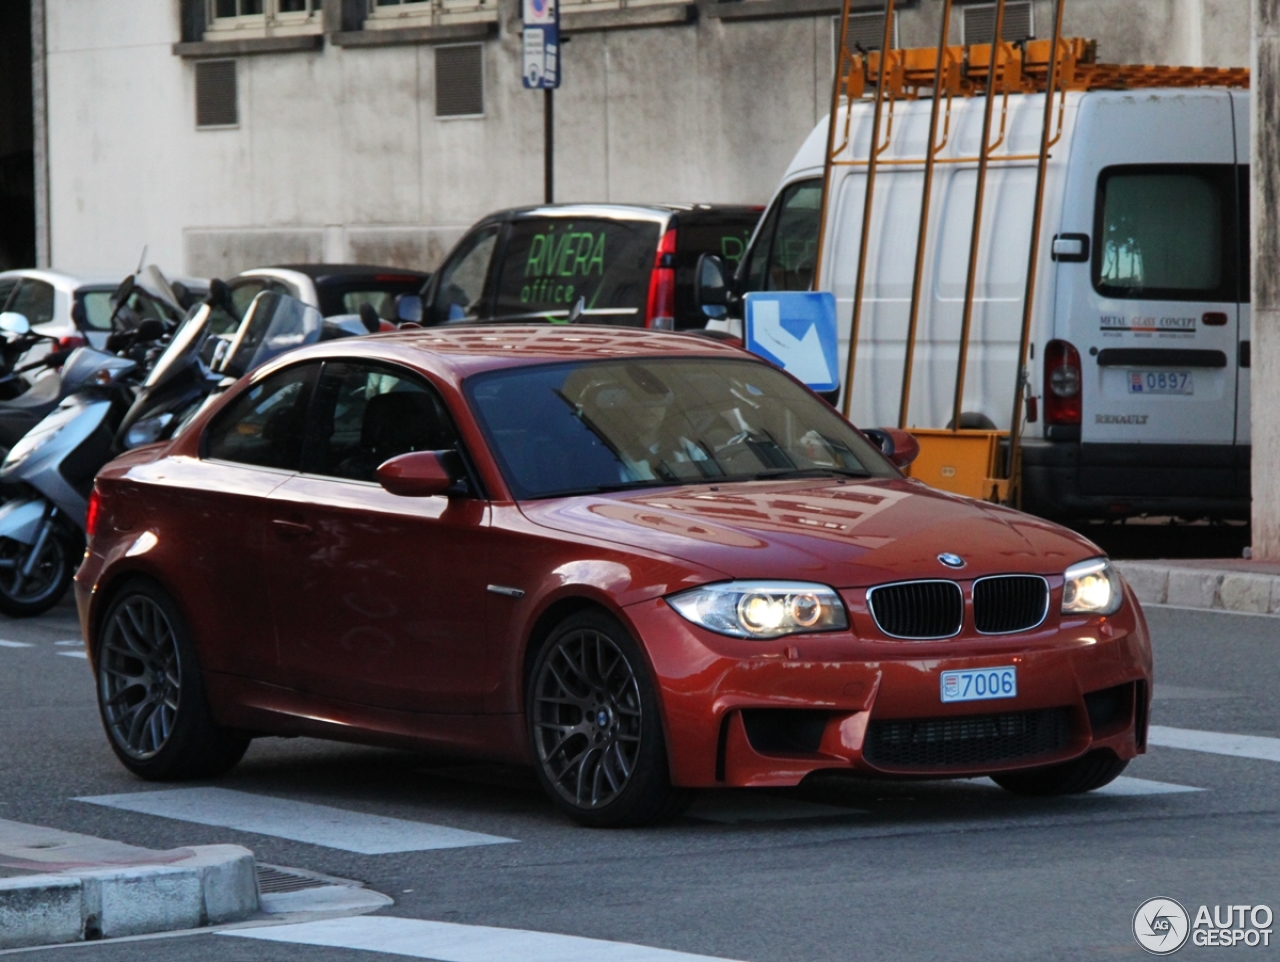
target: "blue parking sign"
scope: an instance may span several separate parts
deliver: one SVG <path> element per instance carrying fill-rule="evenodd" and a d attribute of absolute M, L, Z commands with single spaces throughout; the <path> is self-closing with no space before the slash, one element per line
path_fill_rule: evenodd
<path fill-rule="evenodd" d="M 749 292 L 745 298 L 745 345 L 748 351 L 765 358 L 789 373 L 815 391 L 826 392 L 839 388 L 836 306 L 834 295 L 829 292 Z"/>

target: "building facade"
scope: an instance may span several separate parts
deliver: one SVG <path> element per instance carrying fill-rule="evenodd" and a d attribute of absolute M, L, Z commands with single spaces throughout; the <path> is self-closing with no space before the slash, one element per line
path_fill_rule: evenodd
<path fill-rule="evenodd" d="M 284 262 L 357 261 L 432 269 L 467 226 L 491 210 L 543 200 L 543 97 L 522 87 L 520 0 L 128 0 L 33 0 L 44 31 L 44 83 L 36 105 L 47 132 L 34 151 L 48 162 L 47 259 L 62 270 L 122 271 L 134 267 L 142 251 L 171 273 L 220 277 L 250 266 Z M 829 104 L 840 4 L 831 0 L 562 0 L 563 85 L 555 96 L 555 180 L 557 201 L 766 203 L 790 158 Z M 1065 34 L 1097 38 L 1101 59 L 1116 62 L 1247 66 L 1250 52 L 1250 0 L 1067 0 Z M 899 46 L 935 44 L 940 0 L 900 0 L 895 32 Z M 1050 1 L 1009 2 L 1008 30 L 1044 36 L 1053 28 Z M 957 3 L 951 40 L 980 42 L 990 36 L 990 5 Z M 867 44 L 883 32 L 883 3 L 855 0 Z"/>

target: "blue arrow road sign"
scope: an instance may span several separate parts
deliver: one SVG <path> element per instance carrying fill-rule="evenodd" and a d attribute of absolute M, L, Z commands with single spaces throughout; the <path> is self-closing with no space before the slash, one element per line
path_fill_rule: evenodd
<path fill-rule="evenodd" d="M 746 348 L 782 368 L 815 391 L 831 391 L 839 388 L 836 307 L 834 295 L 828 292 L 749 292 L 745 298 L 745 318 Z"/>

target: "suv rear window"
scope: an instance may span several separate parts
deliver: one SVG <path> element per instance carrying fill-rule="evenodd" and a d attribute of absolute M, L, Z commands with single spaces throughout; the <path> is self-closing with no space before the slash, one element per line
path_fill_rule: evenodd
<path fill-rule="evenodd" d="M 1103 171 L 1099 179 L 1093 276 L 1096 289 L 1107 297 L 1194 301 L 1236 301 L 1235 171 L 1231 165 L 1114 166 Z"/>
<path fill-rule="evenodd" d="M 523 317 L 548 320 L 566 317 L 576 302 L 583 298 L 586 315 L 594 322 L 641 327 L 659 236 L 659 226 L 657 222 L 596 219 L 533 218 L 513 221 L 499 270 L 494 316 L 509 320 Z"/>

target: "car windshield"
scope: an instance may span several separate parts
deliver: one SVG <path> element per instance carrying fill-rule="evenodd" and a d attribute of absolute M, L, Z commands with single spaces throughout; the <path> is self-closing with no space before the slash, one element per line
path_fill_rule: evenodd
<path fill-rule="evenodd" d="M 605 360 L 509 369 L 471 376 L 463 387 L 513 492 L 519 500 L 653 486 L 811 476 L 897 477 L 898 473 L 868 442 L 830 408 L 778 370 L 751 360 L 704 358 L 647 358 L 628 360 Z"/>

